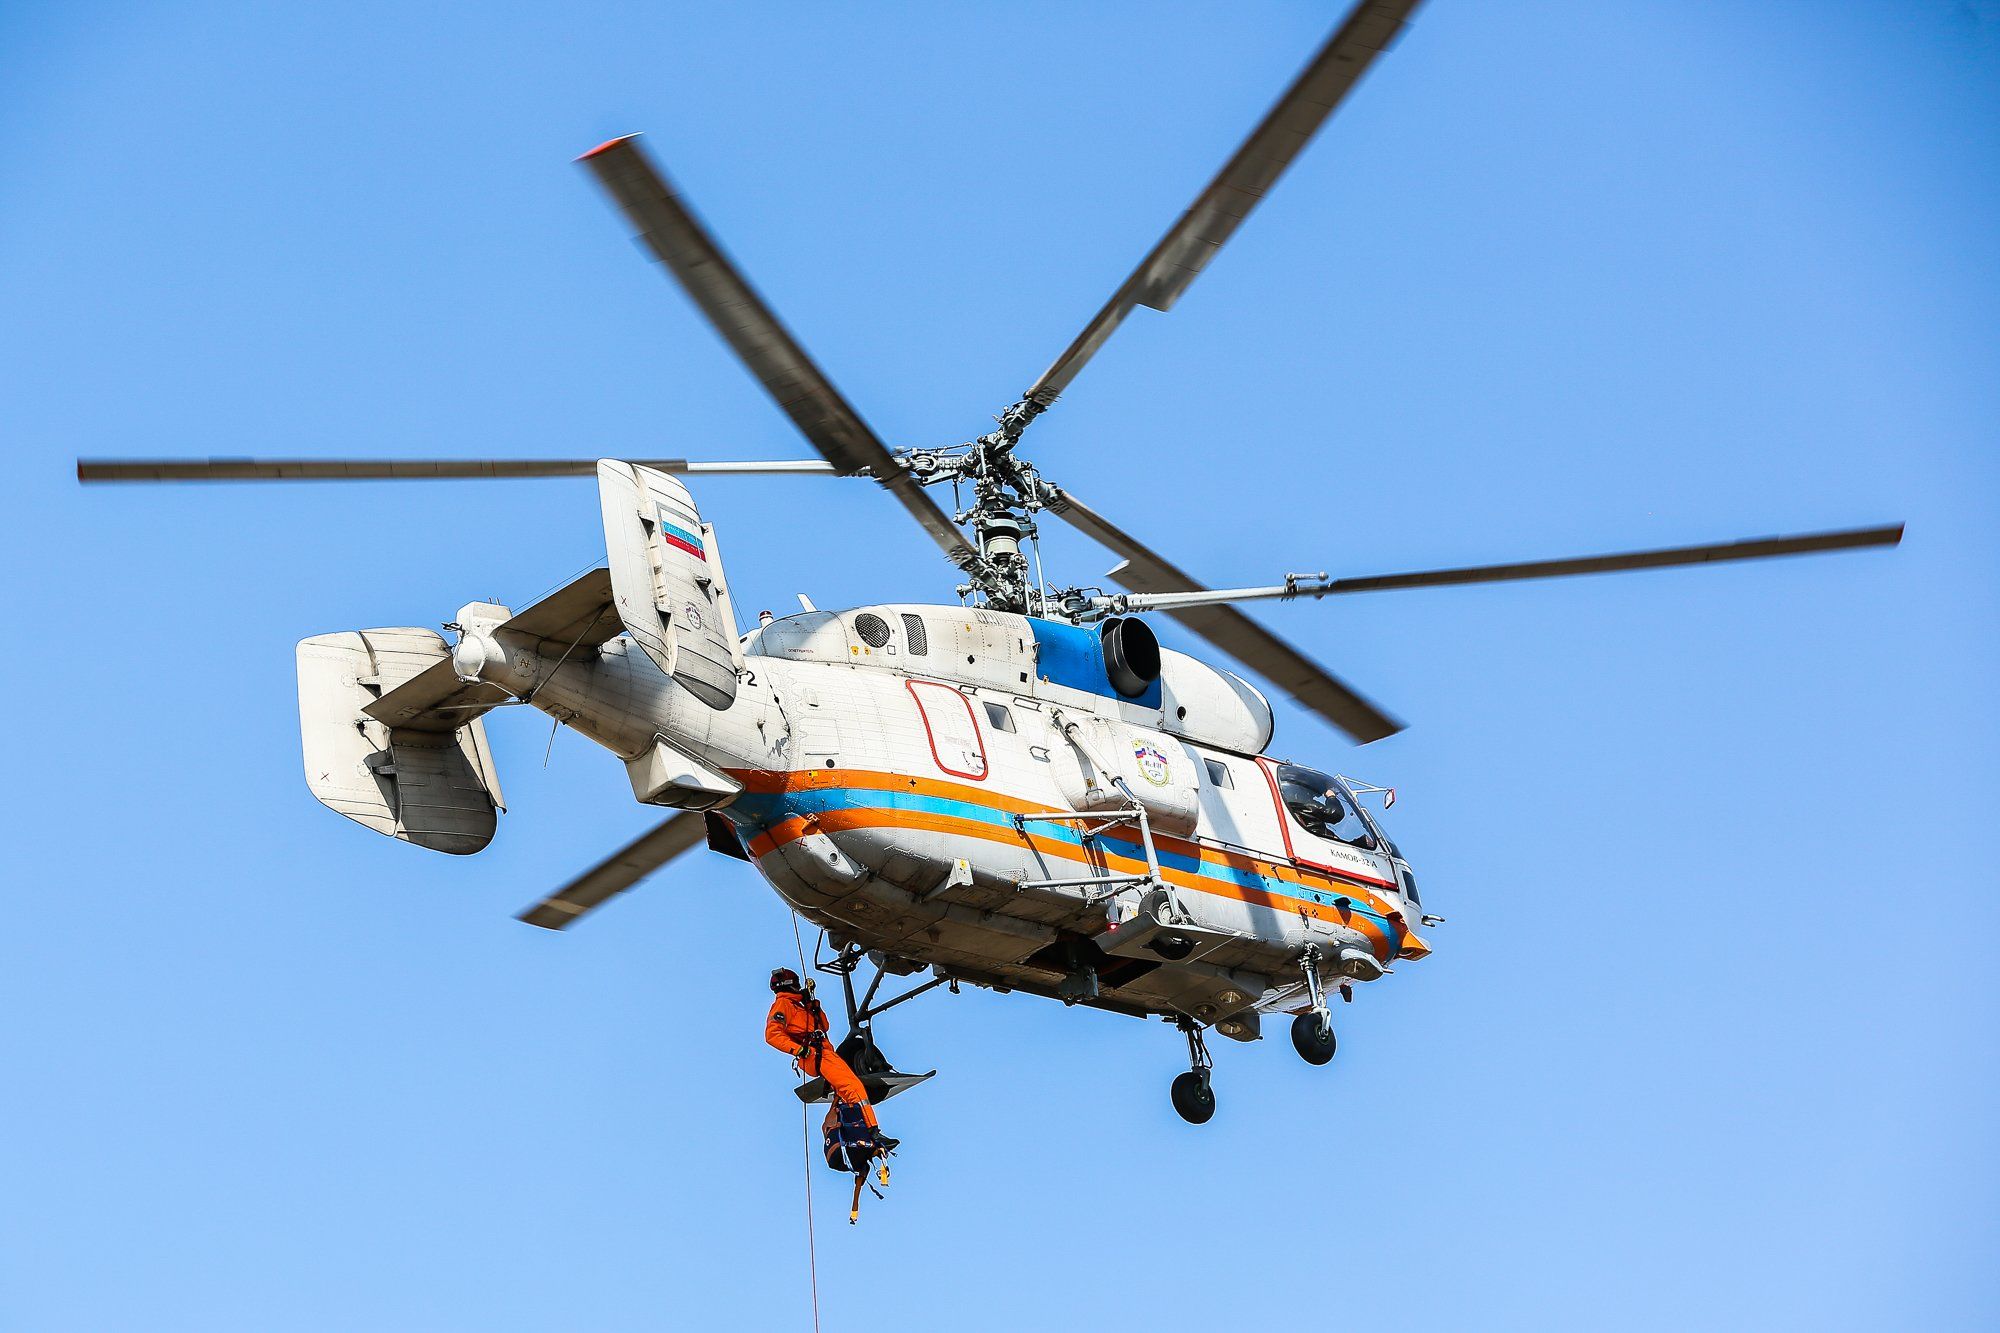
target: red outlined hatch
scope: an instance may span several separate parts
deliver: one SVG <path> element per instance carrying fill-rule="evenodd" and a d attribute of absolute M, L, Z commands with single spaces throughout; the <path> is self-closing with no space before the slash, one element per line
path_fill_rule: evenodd
<path fill-rule="evenodd" d="M 928 681 L 906 681 L 906 686 L 917 705 L 919 715 L 925 726 L 934 761 L 941 771 L 952 776 L 984 782 L 988 772 L 988 762 L 979 725 L 969 700 L 958 689 Z"/>

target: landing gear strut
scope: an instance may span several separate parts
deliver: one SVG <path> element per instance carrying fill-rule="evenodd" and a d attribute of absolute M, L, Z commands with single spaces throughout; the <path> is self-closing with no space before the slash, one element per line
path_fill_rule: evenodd
<path fill-rule="evenodd" d="M 1193 1124 L 1205 1124 L 1214 1114 L 1216 1102 L 1211 1083 L 1212 1059 L 1207 1050 L 1200 1026 L 1183 1015 L 1177 1024 L 1188 1040 L 1191 1069 L 1175 1078 L 1171 1087 L 1171 1099 L 1177 1113 L 1186 1121 Z"/>
<path fill-rule="evenodd" d="M 1309 1012 L 1295 1016 L 1291 1029 L 1292 1042 L 1299 1055 L 1309 1063 L 1317 1066 L 1326 1064 L 1332 1059 L 1337 1045 L 1325 996 L 1318 973 L 1319 951 L 1318 946 L 1309 944 L 1302 954 L 1301 965 L 1311 1005 Z"/>

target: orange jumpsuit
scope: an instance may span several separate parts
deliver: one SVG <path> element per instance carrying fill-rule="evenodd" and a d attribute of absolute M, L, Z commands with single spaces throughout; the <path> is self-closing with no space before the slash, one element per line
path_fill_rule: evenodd
<path fill-rule="evenodd" d="M 868 1099 L 864 1085 L 829 1043 L 808 1043 L 814 1033 L 824 1034 L 829 1027 L 824 1012 L 809 1006 L 801 994 L 781 991 L 774 998 L 766 1020 L 765 1037 L 768 1044 L 797 1060 L 799 1068 L 809 1076 L 823 1077 L 834 1095 L 842 1101 L 860 1106 L 869 1125 L 877 1125 L 876 1114 Z"/>

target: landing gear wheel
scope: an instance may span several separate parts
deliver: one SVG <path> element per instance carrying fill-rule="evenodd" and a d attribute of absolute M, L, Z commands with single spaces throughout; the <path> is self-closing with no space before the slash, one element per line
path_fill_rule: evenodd
<path fill-rule="evenodd" d="M 1325 1065 L 1333 1058 L 1337 1044 L 1335 1034 L 1329 1017 L 1323 1013 L 1308 1012 L 1295 1017 L 1291 1026 L 1292 1043 L 1300 1056 L 1310 1064 L 1317 1066 Z"/>
<path fill-rule="evenodd" d="M 1193 1124 L 1205 1124 L 1214 1114 L 1216 1100 L 1206 1071 L 1191 1070 L 1176 1076 L 1171 1087 L 1171 1097 L 1176 1112 L 1186 1121 Z"/>

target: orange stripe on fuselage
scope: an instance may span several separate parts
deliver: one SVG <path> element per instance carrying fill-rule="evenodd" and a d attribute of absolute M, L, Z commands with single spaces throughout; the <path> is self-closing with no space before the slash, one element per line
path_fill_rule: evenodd
<path fill-rule="evenodd" d="M 748 841 L 751 854 L 757 859 L 814 831 L 833 832 L 870 828 L 908 828 L 1032 848 L 1036 852 L 1102 872 L 1146 873 L 1145 861 L 1102 848 L 1089 849 L 1031 832 L 935 812 L 864 806 L 784 817 Z M 1012 814 L 1046 813 L 1048 806 L 987 789 L 905 775 L 858 770 L 824 769 L 816 770 L 730 770 L 748 791 L 775 795 L 825 789 L 857 789 L 907 793 L 963 802 Z M 1395 909 L 1359 885 L 1291 863 L 1271 860 L 1157 833 L 1154 842 L 1163 851 L 1353 900 L 1387 920 Z M 1314 920 L 1337 920 L 1362 933 L 1379 959 L 1386 961 L 1401 947 L 1380 924 L 1367 916 L 1164 865 L 1161 875 L 1176 886 L 1277 910 L 1297 911 Z"/>

